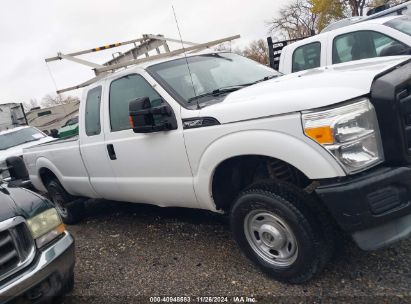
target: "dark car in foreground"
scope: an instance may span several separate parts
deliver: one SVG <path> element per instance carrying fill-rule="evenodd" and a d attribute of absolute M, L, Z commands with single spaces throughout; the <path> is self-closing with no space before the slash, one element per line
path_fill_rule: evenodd
<path fill-rule="evenodd" d="M 73 271 L 75 262 L 74 251 L 74 241 L 72 237 L 66 230 L 56 210 L 50 201 L 31 191 L 23 188 L 8 186 L 0 180 L 0 303 L 5 303 L 14 300 L 18 303 L 39 303 L 48 302 L 72 289 L 74 282 L 74 276 Z"/>

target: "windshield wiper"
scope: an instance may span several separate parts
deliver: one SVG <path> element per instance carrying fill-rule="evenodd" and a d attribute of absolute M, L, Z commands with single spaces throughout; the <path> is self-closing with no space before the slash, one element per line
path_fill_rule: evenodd
<path fill-rule="evenodd" d="M 253 82 L 244 84 L 236 85 L 224 87 L 214 90 L 211 92 L 206 93 L 199 95 L 193 97 L 188 100 L 188 104 L 195 100 L 205 97 L 210 96 L 218 96 L 224 94 L 230 93 L 243 88 L 249 86 L 265 81 L 275 78 L 279 77 L 281 75 L 270 75 L 272 76 L 267 76 L 263 78 Z"/>
<path fill-rule="evenodd" d="M 210 92 L 198 95 L 193 97 L 188 100 L 188 103 L 190 103 L 195 100 L 205 97 L 210 96 L 218 96 L 229 93 L 233 92 L 242 88 L 248 85 L 249 84 L 245 84 L 241 85 L 229 86 L 216 89 Z"/>
<path fill-rule="evenodd" d="M 250 85 L 251 85 L 266 81 L 271 79 L 279 77 L 281 75 L 270 75 L 272 76 L 267 76 L 254 82 L 247 84 Z"/>

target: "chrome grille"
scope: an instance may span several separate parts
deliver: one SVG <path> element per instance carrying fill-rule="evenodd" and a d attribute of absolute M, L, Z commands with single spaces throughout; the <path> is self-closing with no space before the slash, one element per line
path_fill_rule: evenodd
<path fill-rule="evenodd" d="M 26 266 L 33 260 L 35 253 L 35 245 L 25 221 L 23 217 L 17 217 L 1 222 L 0 223 L 0 281 L 10 276 Z"/>
<path fill-rule="evenodd" d="M 18 264 L 20 260 L 17 249 L 16 248 L 9 230 L 4 231 L 0 232 L 0 274 L 2 274 L 14 268 Z"/>

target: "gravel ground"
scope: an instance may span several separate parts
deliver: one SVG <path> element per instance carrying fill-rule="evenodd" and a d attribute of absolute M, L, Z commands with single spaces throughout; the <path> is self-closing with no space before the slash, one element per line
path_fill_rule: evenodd
<path fill-rule="evenodd" d="M 75 287 L 73 292 L 65 298 L 63 302 L 128 303 L 149 302 L 151 296 L 191 296 L 191 302 L 197 302 L 197 296 L 220 296 L 227 297 L 228 301 L 233 301 L 235 296 L 253 297 L 258 303 L 287 302 L 303 303 L 307 302 L 330 303 L 335 301 L 344 302 L 381 302 L 385 303 L 402 302 L 411 303 L 411 240 L 406 240 L 386 249 L 369 253 L 360 251 L 352 243 L 347 242 L 345 249 L 317 278 L 305 285 L 287 285 L 274 281 L 263 274 L 243 256 L 231 236 L 227 217 L 203 211 L 108 202 L 90 201 L 87 208 L 89 215 L 82 223 L 68 227 L 76 239 L 76 252 Z"/>

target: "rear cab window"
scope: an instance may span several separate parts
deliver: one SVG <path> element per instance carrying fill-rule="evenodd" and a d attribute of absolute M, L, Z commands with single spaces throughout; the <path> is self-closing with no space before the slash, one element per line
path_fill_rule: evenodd
<path fill-rule="evenodd" d="M 301 46 L 294 50 L 292 58 L 292 72 L 296 72 L 309 69 L 320 67 L 321 63 L 321 42 L 314 42 L 309 44 Z"/>
<path fill-rule="evenodd" d="M 401 32 L 410 36 L 411 36 L 411 17 L 408 17 L 404 16 L 404 17 L 393 19 L 383 24 L 397 30 Z"/>
<path fill-rule="evenodd" d="M 335 64 L 364 59 L 384 56 L 401 55 L 408 47 L 404 44 L 387 35 L 379 32 L 368 30 L 363 30 L 342 34 L 334 38 L 332 50 L 332 63 Z"/>
<path fill-rule="evenodd" d="M 92 136 L 100 134 L 101 130 L 100 117 L 101 93 L 103 87 L 99 86 L 90 90 L 87 94 L 86 102 L 85 121 L 85 130 L 87 136 Z"/>

